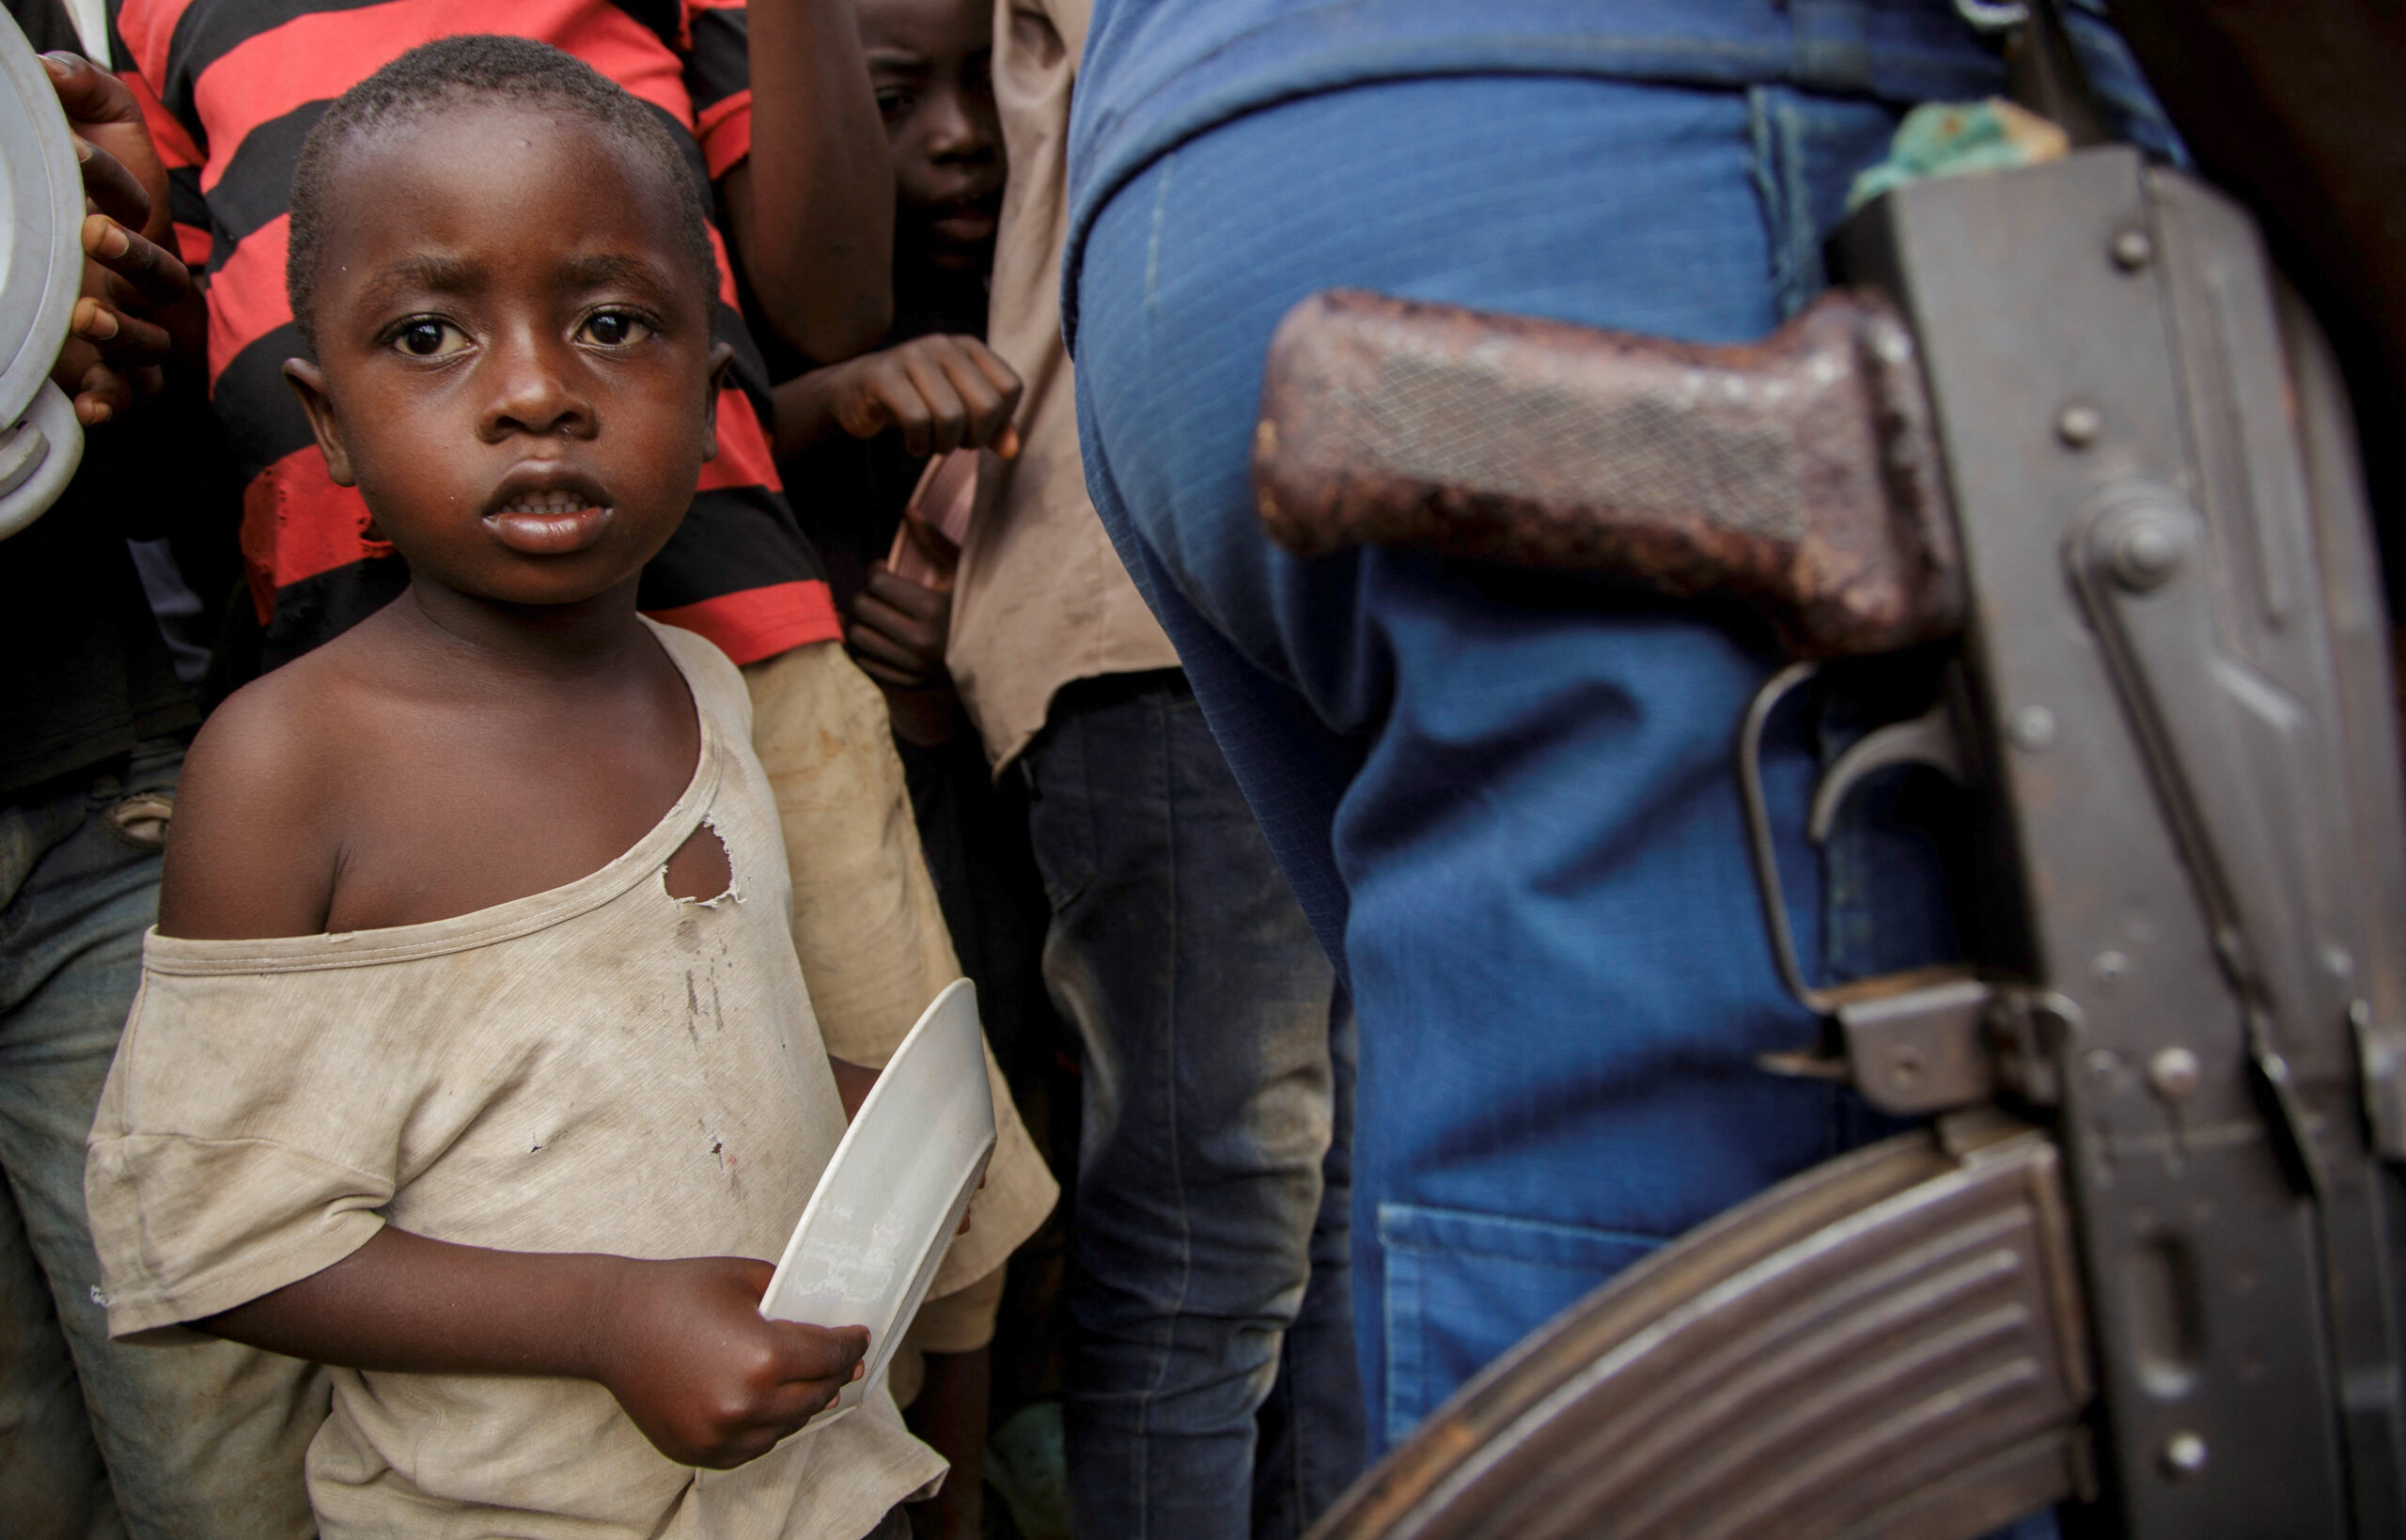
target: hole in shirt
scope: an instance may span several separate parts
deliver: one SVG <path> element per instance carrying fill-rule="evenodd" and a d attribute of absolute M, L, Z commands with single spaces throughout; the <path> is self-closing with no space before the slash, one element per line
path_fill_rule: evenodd
<path fill-rule="evenodd" d="M 700 824 L 666 863 L 663 879 L 666 893 L 672 897 L 712 903 L 732 895 L 731 863 L 722 840 L 709 823 Z"/>

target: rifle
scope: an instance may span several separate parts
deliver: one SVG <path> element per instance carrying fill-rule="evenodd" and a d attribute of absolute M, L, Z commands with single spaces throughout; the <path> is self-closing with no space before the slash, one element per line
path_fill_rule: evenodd
<path fill-rule="evenodd" d="M 2396 1254 L 2406 1113 L 2406 813 L 2381 593 L 2344 389 L 2311 318 L 2279 288 L 2248 216 L 2194 179 L 2104 146 L 2039 167 L 1908 184 L 1865 208 L 1833 242 L 1836 288 L 1758 345 L 1720 349 L 1333 290 L 1297 305 L 1272 343 L 1254 458 L 1260 517 L 1273 538 L 1307 556 L 1367 541 L 1605 577 L 1671 595 L 1748 601 L 1790 654 L 1737 726 L 1738 770 L 1773 961 L 1823 1035 L 1766 1067 L 1848 1081 L 1874 1106 L 1932 1124 L 1807 1172 L 1659 1252 L 1535 1334 L 1459 1392 L 1323 1518 L 1315 1540 L 1529 1540 L 1575 1535 L 1972 1536 L 2054 1501 L 2095 1528 L 2153 1537 L 2406 1534 Z M 1918 762 L 1967 786 L 1981 836 L 1973 960 L 1830 988 L 1806 979 L 1781 897 L 1758 749 L 1772 713 L 1826 670 L 1915 647 L 1944 654 L 1943 687 L 1926 713 L 1873 730 L 1829 764 L 1807 817 L 1817 842 L 1868 774 Z"/>

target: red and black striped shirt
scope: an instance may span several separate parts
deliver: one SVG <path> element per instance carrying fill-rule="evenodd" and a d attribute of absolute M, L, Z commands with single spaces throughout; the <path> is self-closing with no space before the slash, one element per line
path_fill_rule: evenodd
<path fill-rule="evenodd" d="M 584 60 L 672 121 L 704 181 L 721 177 L 750 152 L 751 102 L 742 0 L 124 0 L 117 19 L 124 76 L 143 103 L 170 175 L 182 253 L 208 288 L 210 392 L 247 478 L 241 541 L 265 635 L 263 662 L 272 667 L 323 643 L 389 601 L 408 581 L 398 555 L 365 533 L 368 515 L 355 490 L 335 486 L 281 373 L 282 361 L 304 351 L 286 297 L 289 181 L 303 139 L 333 98 L 411 48 L 447 35 L 504 31 L 550 43 Z M 741 317 L 726 244 L 713 230 L 721 277 L 715 327 L 736 356 L 718 411 L 717 457 L 704 466 L 691 512 L 642 577 L 638 603 L 655 618 L 703 633 L 741 664 L 840 633 L 822 569 L 786 501 L 771 455 L 769 376 Z"/>

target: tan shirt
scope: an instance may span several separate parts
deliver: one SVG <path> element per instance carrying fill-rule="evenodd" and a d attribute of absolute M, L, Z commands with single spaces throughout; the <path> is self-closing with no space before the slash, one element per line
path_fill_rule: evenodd
<path fill-rule="evenodd" d="M 634 848 L 579 882 L 450 920 L 348 935 L 235 941 L 148 938 L 144 979 L 93 1129 L 86 1195 L 115 1333 L 126 1335 L 207 1316 L 312 1274 L 356 1250 L 385 1221 L 445 1241 L 523 1251 L 775 1257 L 841 1133 L 844 1119 L 790 939 L 790 898 L 773 800 L 747 740 L 752 722 L 742 679 L 712 646 L 688 632 L 654 628 L 694 691 L 703 740 L 693 783 Z M 804 1432 L 735 1472 L 698 1472 L 660 1456 L 602 1387 L 578 1380 L 331 1371 L 333 1410 L 308 1450 L 309 1490 L 325 1535 L 706 1536 L 852 1540 L 945 1467 L 903 1429 L 882 1385 L 856 1414 Z M 728 894 L 707 903 L 670 897 L 661 882 L 667 857 L 703 822 L 725 843 L 734 878 Z"/>
<path fill-rule="evenodd" d="M 1025 388 L 1017 420 L 1023 445 L 992 513 L 970 532 L 958 570 L 946 665 L 998 771 L 1043 727 L 1055 692 L 1080 678 L 1178 666 L 1178 656 L 1127 574 L 1086 494 L 1077 436 L 1072 367 L 1062 342 L 1059 311 L 1060 263 L 1068 226 L 1066 145 L 1072 85 L 1087 25 L 1091 0 L 997 0 L 992 73 L 1009 163 L 991 291 L 989 345 L 1021 374 Z"/>

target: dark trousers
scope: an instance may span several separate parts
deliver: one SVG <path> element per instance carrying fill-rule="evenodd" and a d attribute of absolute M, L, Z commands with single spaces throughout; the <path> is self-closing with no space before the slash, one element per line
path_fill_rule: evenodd
<path fill-rule="evenodd" d="M 1078 1532 L 1121 1540 L 1279 1540 L 1297 1534 L 1359 1471 L 1365 1433 L 1351 1333 L 1348 1225 L 1352 1055 L 1351 1014 L 1181 676 L 1173 671 L 1086 681 L 1066 691 L 1022 763 L 1031 789 L 1030 832 L 1053 911 L 1043 967 L 1055 1004 L 1084 1038 L 1086 1078 L 1070 1290 L 1072 1319 L 1065 1425 Z"/>

